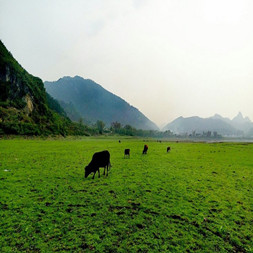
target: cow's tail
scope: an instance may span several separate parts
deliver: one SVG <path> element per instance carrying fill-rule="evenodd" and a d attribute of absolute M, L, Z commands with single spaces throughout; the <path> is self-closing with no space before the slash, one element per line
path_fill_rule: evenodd
<path fill-rule="evenodd" d="M 108 167 L 108 169 L 109 171 L 112 166 L 110 162 L 109 161 Z"/>

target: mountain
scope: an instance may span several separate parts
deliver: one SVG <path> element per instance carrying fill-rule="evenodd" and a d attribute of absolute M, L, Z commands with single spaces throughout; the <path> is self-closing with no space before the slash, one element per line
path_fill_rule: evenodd
<path fill-rule="evenodd" d="M 68 103 L 62 102 L 64 101 L 59 101 L 57 100 L 61 106 L 64 110 L 64 111 L 68 117 L 72 120 L 76 122 L 78 122 L 82 117 L 77 111 L 74 106 L 72 102 Z M 89 123 L 88 121 L 87 123 Z"/>
<path fill-rule="evenodd" d="M 248 117 L 243 117 L 242 113 L 240 112 L 231 120 L 228 118 L 223 118 L 222 116 L 218 115 L 219 118 L 224 121 L 228 123 L 233 127 L 238 130 L 243 132 L 243 135 L 248 136 L 248 137 L 253 136 L 253 124 Z M 212 117 L 211 118 L 217 117 L 217 114 Z"/>
<path fill-rule="evenodd" d="M 226 122 L 226 123 L 231 124 L 231 120 L 228 118 L 222 117 L 221 115 L 217 114 L 216 114 L 213 116 L 209 118 L 214 119 L 219 119 Z"/>
<path fill-rule="evenodd" d="M 201 133 L 208 131 L 217 132 L 218 134 L 225 135 L 236 135 L 238 134 L 238 130 L 237 130 L 232 126 L 228 123 L 221 119 L 216 117 L 214 118 L 202 118 L 195 116 L 193 117 L 187 117 L 189 118 L 180 117 L 176 119 L 175 120 L 164 127 L 164 130 L 169 130 L 173 132 L 173 133 L 180 134 L 186 133 L 191 134 L 192 132 Z"/>
<path fill-rule="evenodd" d="M 246 133 L 247 133 L 253 129 L 253 124 L 248 117 L 243 117 L 242 113 L 240 111 L 237 116 L 232 119 L 231 123 L 233 126 L 234 127 L 243 131 Z"/>
<path fill-rule="evenodd" d="M 107 126 L 110 126 L 112 122 L 118 122 L 124 125 L 130 125 L 138 129 L 151 130 L 158 130 L 158 127 L 145 116 L 137 109 L 129 104 L 121 98 L 108 91 L 94 81 L 77 76 L 73 77 L 64 77 L 54 82 L 45 82 L 45 88 L 49 94 L 60 102 L 63 107 L 67 105 L 71 105 L 74 110 L 86 121 L 95 122 L 98 120 L 102 120 Z M 76 120 L 76 114 L 74 117 L 66 110 L 68 115 L 71 119 Z"/>
<path fill-rule="evenodd" d="M 196 133 L 200 133 L 209 131 L 216 132 L 224 136 L 245 136 L 249 137 L 253 136 L 253 124 L 248 117 L 244 117 L 239 111 L 238 115 L 231 120 L 228 118 L 223 117 L 218 114 L 208 118 L 193 117 L 183 118 L 185 117 L 180 117 L 176 119 L 170 123 L 165 126 L 163 130 L 170 130 L 175 133 L 178 134 L 186 133 L 190 134 L 195 131 Z"/>
<path fill-rule="evenodd" d="M 75 129 L 75 127 L 67 117 L 64 111 L 56 100 L 46 93 L 42 80 L 29 74 L 14 58 L 1 41 L 0 42 L 0 134 L 14 134 L 37 135 L 60 134 L 64 135 L 74 133 L 69 130 L 71 129 Z"/>

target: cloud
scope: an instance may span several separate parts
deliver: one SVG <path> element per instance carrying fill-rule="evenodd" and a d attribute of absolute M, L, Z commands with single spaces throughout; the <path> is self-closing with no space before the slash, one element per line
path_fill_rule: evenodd
<path fill-rule="evenodd" d="M 144 7 L 146 5 L 147 5 L 149 0 L 133 0 L 133 5 L 136 9 L 140 9 Z"/>

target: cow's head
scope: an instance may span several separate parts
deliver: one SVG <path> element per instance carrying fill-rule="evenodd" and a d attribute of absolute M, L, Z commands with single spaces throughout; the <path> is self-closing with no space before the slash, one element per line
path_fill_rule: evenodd
<path fill-rule="evenodd" d="M 88 167 L 90 166 L 86 166 L 84 170 L 85 170 L 85 178 L 89 177 L 88 176 L 91 172 L 90 168 Z"/>

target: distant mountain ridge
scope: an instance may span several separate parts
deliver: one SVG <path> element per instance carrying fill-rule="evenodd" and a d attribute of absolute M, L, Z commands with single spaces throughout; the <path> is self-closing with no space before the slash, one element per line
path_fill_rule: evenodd
<path fill-rule="evenodd" d="M 106 123 L 107 126 L 110 126 L 112 122 L 118 122 L 124 125 L 130 125 L 138 129 L 151 130 L 158 130 L 159 128 L 136 108 L 132 106 L 124 100 L 103 88 L 102 86 L 89 79 L 85 79 L 79 76 L 73 77 L 64 77 L 54 82 L 43 82 L 48 93 L 53 97 L 58 100 L 70 119 L 77 120 L 79 114 L 85 121 L 96 122 L 97 120 L 101 120 Z M 69 109 L 68 105 L 72 105 L 72 116 L 68 109 Z"/>
<path fill-rule="evenodd" d="M 177 134 L 182 134 L 187 133 L 189 134 L 193 132 L 200 133 L 208 131 L 216 132 L 224 136 L 253 136 L 253 124 L 247 116 L 245 119 L 240 111 L 237 116 L 236 116 L 231 120 L 228 118 L 222 117 L 221 115 L 217 114 L 211 117 L 207 118 L 203 118 L 195 116 L 191 117 L 183 118 L 185 117 L 180 117 L 168 124 L 162 130 L 169 130 Z"/>

